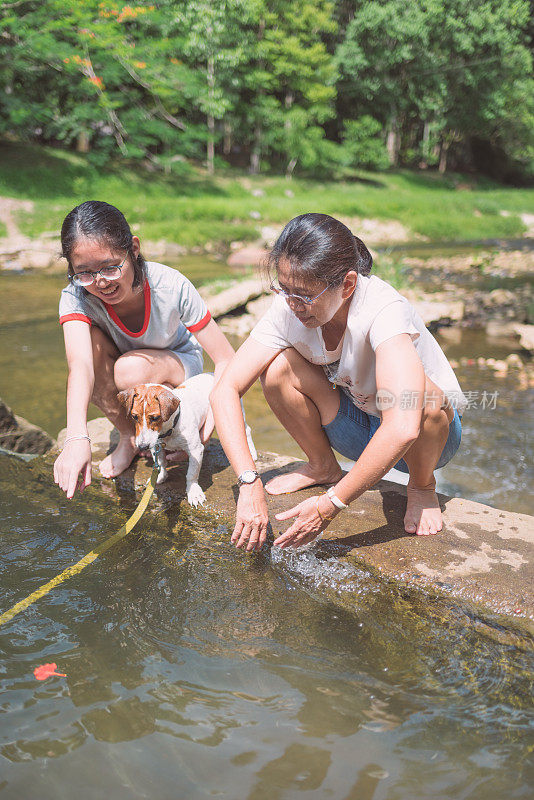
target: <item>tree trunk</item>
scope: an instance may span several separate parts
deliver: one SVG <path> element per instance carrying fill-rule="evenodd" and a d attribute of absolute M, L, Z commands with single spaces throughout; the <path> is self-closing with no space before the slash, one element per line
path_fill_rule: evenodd
<path fill-rule="evenodd" d="M 399 141 L 399 137 L 397 125 L 397 117 L 395 113 L 392 113 L 389 123 L 386 144 L 389 159 L 391 166 L 397 166 L 398 162 Z"/>
<path fill-rule="evenodd" d="M 422 169 L 426 169 L 428 166 L 429 149 L 430 135 L 430 123 L 427 121 L 425 121 L 423 130 L 422 145 L 422 157 L 419 166 Z"/>
<path fill-rule="evenodd" d="M 291 180 L 293 175 L 294 170 L 296 166 L 298 159 L 296 156 L 289 161 L 286 169 L 286 173 L 285 176 L 287 180 Z"/>
<path fill-rule="evenodd" d="M 210 111 L 207 115 L 208 138 L 207 143 L 207 168 L 210 175 L 214 175 L 214 161 L 215 139 L 215 119 L 211 111 L 214 96 L 215 74 L 214 60 L 213 56 L 208 56 L 207 71 L 208 92 Z"/>
<path fill-rule="evenodd" d="M 438 170 L 440 174 L 444 174 L 447 168 L 447 161 L 448 153 L 450 146 L 451 142 L 447 137 L 442 140 L 440 151 L 440 156 Z"/>
<path fill-rule="evenodd" d="M 286 179 L 290 180 L 298 160 L 298 157 L 292 157 L 288 146 L 286 154 L 289 158 L 289 161 L 286 170 Z M 292 92 L 288 91 L 285 96 L 285 106 L 286 110 L 290 110 L 294 101 L 294 96 Z M 289 135 L 291 128 L 291 123 L 290 119 L 286 117 L 284 123 L 288 144 L 289 142 Z"/>
<path fill-rule="evenodd" d="M 261 124 L 258 123 L 255 127 L 254 132 L 254 142 L 250 159 L 250 165 L 249 169 L 250 173 L 255 175 L 260 173 L 260 172 L 262 141 L 262 136 L 263 132 Z"/>
<path fill-rule="evenodd" d="M 77 139 L 76 151 L 80 153 L 88 153 L 90 150 L 90 143 L 89 136 L 86 130 L 83 130 L 79 132 Z"/>
<path fill-rule="evenodd" d="M 224 124 L 223 152 L 225 156 L 229 156 L 231 154 L 232 144 L 232 127 L 229 121 L 225 121 Z"/>

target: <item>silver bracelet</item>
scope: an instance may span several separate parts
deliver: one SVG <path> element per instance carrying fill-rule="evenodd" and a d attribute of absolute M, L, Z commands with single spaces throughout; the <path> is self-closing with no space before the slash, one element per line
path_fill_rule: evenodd
<path fill-rule="evenodd" d="M 82 440 L 86 439 L 87 440 L 91 443 L 91 438 L 87 435 L 75 435 L 68 437 L 64 440 L 63 444 L 63 448 L 66 444 L 66 443 L 72 440 Z"/>
<path fill-rule="evenodd" d="M 327 495 L 332 503 L 335 507 L 341 510 L 348 508 L 348 504 L 343 503 L 337 496 L 334 491 L 334 487 L 330 487 L 327 491 Z"/>

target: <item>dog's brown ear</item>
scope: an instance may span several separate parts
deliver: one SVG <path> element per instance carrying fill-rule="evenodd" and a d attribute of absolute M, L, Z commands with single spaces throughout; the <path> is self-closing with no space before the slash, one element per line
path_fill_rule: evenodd
<path fill-rule="evenodd" d="M 117 394 L 117 398 L 119 402 L 124 408 L 127 414 L 130 415 L 133 405 L 134 400 L 136 395 L 135 389 L 131 388 L 131 389 L 121 391 Z"/>
<path fill-rule="evenodd" d="M 160 412 L 163 420 L 166 422 L 177 409 L 181 401 L 170 391 L 160 392 L 157 398 L 160 406 Z"/>

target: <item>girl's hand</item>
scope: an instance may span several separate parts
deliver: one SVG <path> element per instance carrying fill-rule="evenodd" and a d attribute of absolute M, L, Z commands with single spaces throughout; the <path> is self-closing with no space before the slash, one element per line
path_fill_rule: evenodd
<path fill-rule="evenodd" d="M 62 451 L 54 463 L 54 481 L 66 494 L 68 499 L 72 498 L 77 487 L 82 492 L 91 482 L 91 449 L 90 442 L 86 439 L 74 439 L 66 443 Z"/>
<path fill-rule="evenodd" d="M 276 520 L 283 520 L 295 518 L 295 520 L 285 533 L 281 534 L 274 542 L 274 545 L 281 547 L 283 549 L 287 547 L 298 547 L 313 541 L 328 525 L 331 520 L 326 520 L 322 518 L 318 512 L 318 502 L 320 502 L 319 496 L 313 496 L 303 501 L 296 506 L 284 512 L 276 514 Z M 321 512 L 324 514 L 329 512 Z"/>
<path fill-rule="evenodd" d="M 266 540 L 267 530 L 269 521 L 266 501 L 261 480 L 256 480 L 253 484 L 241 486 L 237 503 L 236 524 L 230 541 L 238 548 L 246 547 L 247 552 L 261 549 Z"/>

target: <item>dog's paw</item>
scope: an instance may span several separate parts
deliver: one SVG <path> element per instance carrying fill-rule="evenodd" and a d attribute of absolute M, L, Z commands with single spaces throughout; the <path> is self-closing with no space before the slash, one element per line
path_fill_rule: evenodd
<path fill-rule="evenodd" d="M 190 505 L 196 508 L 197 506 L 205 504 L 206 500 L 205 494 L 198 483 L 193 483 L 187 492 L 187 498 Z"/>
<path fill-rule="evenodd" d="M 168 476 L 168 472 L 165 468 L 161 468 L 156 481 L 156 485 L 158 485 L 162 483 L 166 480 Z"/>

